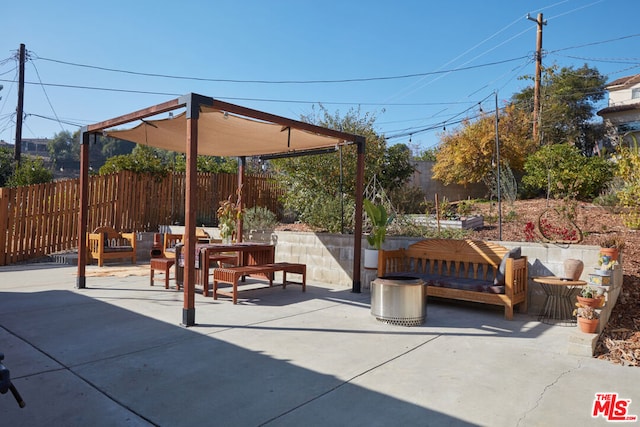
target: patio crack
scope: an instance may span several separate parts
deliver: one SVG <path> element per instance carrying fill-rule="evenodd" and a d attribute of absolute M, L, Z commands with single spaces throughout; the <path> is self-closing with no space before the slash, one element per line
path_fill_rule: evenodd
<path fill-rule="evenodd" d="M 410 348 L 405 351 L 355 375 L 320 394 L 294 407 L 259 424 L 261 427 L 269 424 L 288 414 L 293 412 L 321 398 L 326 396 L 351 383 L 355 380 L 388 364 L 404 356 L 413 352 L 418 349 L 442 336 L 443 335 L 436 335 Z"/>
<path fill-rule="evenodd" d="M 556 385 L 560 380 L 564 376 L 576 370 L 581 368 L 582 362 L 578 360 L 578 365 L 572 368 L 560 373 L 551 383 L 546 385 L 538 397 L 534 405 L 521 416 L 515 426 L 519 426 L 526 418 L 529 414 L 536 410 L 545 396 L 546 392 Z"/>

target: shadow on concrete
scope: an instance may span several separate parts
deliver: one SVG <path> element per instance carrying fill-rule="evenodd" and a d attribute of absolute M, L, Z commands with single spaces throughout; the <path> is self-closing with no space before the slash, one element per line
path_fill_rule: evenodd
<path fill-rule="evenodd" d="M 346 380 L 312 371 L 282 360 L 223 341 L 207 335 L 164 322 L 69 291 L 47 291 L 30 293 L 0 292 L 0 351 L 4 353 L 14 381 L 28 406 L 20 410 L 9 395 L 0 396 L 0 417 L 3 425 L 236 425 L 300 425 L 304 422 L 321 425 L 473 425 L 458 418 L 360 387 Z"/>

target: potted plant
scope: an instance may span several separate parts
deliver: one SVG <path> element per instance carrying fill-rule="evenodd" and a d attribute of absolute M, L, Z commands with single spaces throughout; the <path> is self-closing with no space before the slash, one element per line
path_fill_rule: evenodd
<path fill-rule="evenodd" d="M 603 304 L 604 300 L 604 296 L 597 291 L 599 290 L 588 285 L 583 287 L 577 297 L 578 304 L 582 306 L 596 308 L 600 308 Z"/>
<path fill-rule="evenodd" d="M 599 242 L 600 246 L 600 254 L 605 256 L 609 256 L 613 261 L 617 261 L 619 256 L 619 252 L 624 248 L 625 244 L 624 239 L 616 235 L 611 236 L 606 236 L 602 238 Z"/>
<path fill-rule="evenodd" d="M 371 229 L 369 233 L 366 237 L 369 244 L 370 248 L 365 249 L 364 268 L 371 269 L 376 269 L 378 262 L 378 253 L 382 246 L 386 238 L 386 229 L 391 219 L 388 215 L 383 205 L 378 205 L 367 199 L 364 199 L 363 204 L 364 209 L 371 223 Z"/>
<path fill-rule="evenodd" d="M 582 332 L 589 333 L 595 333 L 598 327 L 599 315 L 595 308 L 581 305 L 582 304 L 577 304 L 573 314 L 577 317 L 578 326 Z"/>
<path fill-rule="evenodd" d="M 241 200 L 241 187 L 237 191 L 237 202 L 232 202 L 232 195 L 229 196 L 227 200 L 220 202 L 220 206 L 217 211 L 218 221 L 218 226 L 220 231 L 220 235 L 225 243 L 230 243 L 236 233 L 237 223 L 242 217 L 243 212 L 242 212 L 240 200 Z"/>
<path fill-rule="evenodd" d="M 597 274 L 601 276 L 610 276 L 612 271 L 617 264 L 618 266 L 618 261 L 614 259 L 608 255 L 604 255 L 601 253 L 599 257 L 599 262 L 598 260 L 599 265 L 597 269 Z"/>

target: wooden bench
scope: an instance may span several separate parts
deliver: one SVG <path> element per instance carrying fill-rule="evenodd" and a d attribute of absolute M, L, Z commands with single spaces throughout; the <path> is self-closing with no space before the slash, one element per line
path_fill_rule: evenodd
<path fill-rule="evenodd" d="M 518 304 L 520 311 L 526 311 L 527 305 L 528 265 L 526 256 L 520 256 L 520 248 L 508 249 L 493 242 L 476 240 L 428 239 L 411 245 L 405 249 L 379 251 L 378 277 L 408 276 L 421 278 L 425 282 L 427 295 L 437 297 L 504 306 L 506 320 L 512 320 L 514 307 Z"/>
<path fill-rule="evenodd" d="M 123 233 L 115 231 L 112 227 L 104 226 L 96 228 L 92 233 L 87 234 L 88 257 L 90 262 L 97 260 L 100 267 L 104 265 L 104 260 L 121 259 L 131 259 L 131 264 L 136 264 L 136 237 L 134 232 L 128 233 Z"/>
<path fill-rule="evenodd" d="M 278 271 L 283 272 L 283 289 L 287 286 L 286 273 L 302 274 L 302 279 L 301 283 L 303 292 L 306 292 L 306 264 L 281 263 L 277 263 L 221 268 L 215 268 L 213 271 L 213 298 L 217 300 L 218 295 L 227 296 L 232 298 L 233 304 L 237 304 L 238 285 L 238 281 L 246 276 L 253 276 L 258 275 L 266 277 L 269 282 L 269 287 L 273 287 L 273 274 Z M 230 292 L 218 289 L 218 282 L 232 284 L 232 291 Z"/>

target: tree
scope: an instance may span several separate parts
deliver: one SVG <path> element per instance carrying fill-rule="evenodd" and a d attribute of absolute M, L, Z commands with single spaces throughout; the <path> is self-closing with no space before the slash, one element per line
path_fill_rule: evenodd
<path fill-rule="evenodd" d="M 7 186 L 13 187 L 45 183 L 51 182 L 53 179 L 53 173 L 44 166 L 44 160 L 40 157 L 36 157 L 26 156 L 15 170 L 7 182 Z"/>
<path fill-rule="evenodd" d="M 397 144 L 392 146 L 388 147 L 384 155 L 384 160 L 380 174 L 380 183 L 385 190 L 391 191 L 400 187 L 411 177 L 415 169 L 411 162 L 412 157 L 410 148 L 404 144 Z"/>
<path fill-rule="evenodd" d="M 215 173 L 237 173 L 238 169 L 237 158 L 210 156 L 197 156 L 197 168 L 198 172 Z M 186 158 L 184 154 L 175 155 L 174 165 L 175 171 L 184 172 L 186 171 Z"/>
<path fill-rule="evenodd" d="M 123 170 L 127 170 L 139 173 L 148 173 L 153 175 L 164 176 L 169 172 L 168 168 L 163 162 L 160 155 L 158 155 L 158 150 L 146 145 L 137 145 L 131 154 L 119 155 L 109 158 L 104 165 L 100 168 L 99 173 L 104 174 L 114 173 Z"/>
<path fill-rule="evenodd" d="M 432 147 L 424 150 L 414 157 L 414 160 L 436 162 L 437 158 L 437 154 L 439 150 L 438 147 Z"/>
<path fill-rule="evenodd" d="M 90 144 L 90 164 L 94 169 L 98 169 L 105 164 L 106 160 L 117 155 L 131 154 L 136 145 L 136 144 L 129 141 L 122 140 L 115 138 L 99 135 L 98 135 L 96 144 Z"/>
<path fill-rule="evenodd" d="M 433 177 L 447 184 L 454 183 L 464 185 L 484 182 L 484 178 L 492 173 L 495 166 L 496 154 L 495 129 L 495 116 L 489 115 L 484 115 L 476 121 L 464 120 L 462 127 L 452 132 L 443 135 L 436 156 L 436 163 L 433 169 Z M 513 171 L 522 171 L 526 157 L 536 149 L 530 135 L 528 116 L 523 110 L 517 109 L 512 105 L 507 105 L 499 115 L 500 161 L 502 165 L 508 165 Z"/>
<path fill-rule="evenodd" d="M 72 163 L 79 163 L 80 158 L 79 155 L 80 151 L 79 136 L 79 132 L 76 132 L 75 138 L 70 132 L 65 130 L 55 134 L 52 140 L 49 141 L 47 146 L 50 158 L 56 166 L 63 167 Z"/>
<path fill-rule="evenodd" d="M 14 164 L 14 155 L 13 151 L 10 147 L 4 146 L 0 146 L 0 187 L 4 187 L 9 179 L 13 172 Z"/>
<path fill-rule="evenodd" d="M 604 98 L 606 77 L 600 74 L 596 68 L 591 68 L 586 64 L 579 68 L 567 67 L 560 68 L 555 64 L 543 69 L 544 73 L 541 82 L 540 132 L 543 138 L 542 142 L 547 144 L 568 143 L 577 147 L 583 154 L 588 155 L 592 154 L 596 143 L 602 138 L 604 132 L 602 126 L 591 122 L 595 114 L 596 103 Z M 533 88 L 531 86 L 513 96 L 512 100 L 518 107 L 529 113 L 533 112 Z M 530 75 L 523 78 L 534 80 Z"/>
<path fill-rule="evenodd" d="M 280 184 L 288 190 L 283 200 L 285 207 L 295 211 L 301 220 L 311 225 L 334 231 L 340 231 L 343 218 L 341 208 L 345 208 L 344 218 L 350 218 L 353 211 L 356 174 L 357 154 L 355 145 L 341 147 L 342 161 L 342 194 L 340 182 L 341 173 L 340 166 L 340 152 L 294 158 L 271 160 L 270 164 Z M 361 114 L 359 109 L 351 109 L 342 117 L 339 112 L 331 114 L 321 105 L 319 113 L 314 110 L 310 115 L 302 117 L 303 121 L 349 133 L 360 135 L 366 137 L 365 164 L 365 183 L 376 174 L 387 186 L 396 186 L 406 180 L 408 171 L 413 172 L 405 147 L 399 146 L 388 152 L 385 139 L 374 131 L 375 115 L 369 113 Z"/>

